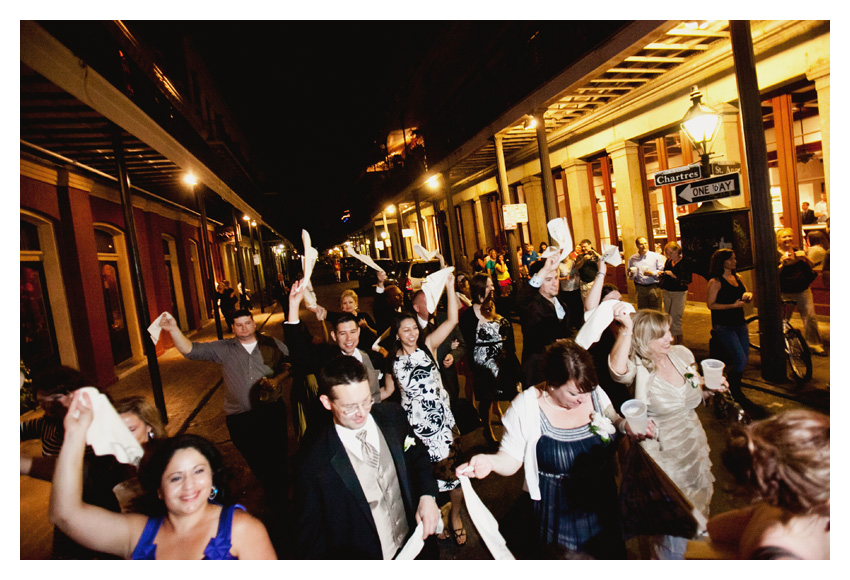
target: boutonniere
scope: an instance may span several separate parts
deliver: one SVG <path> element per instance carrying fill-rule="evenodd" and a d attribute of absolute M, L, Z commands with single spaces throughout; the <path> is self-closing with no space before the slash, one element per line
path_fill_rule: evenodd
<path fill-rule="evenodd" d="M 600 413 L 593 412 L 591 415 L 591 421 L 590 428 L 591 432 L 600 436 L 603 441 L 607 442 L 610 440 L 610 436 L 616 432 L 616 428 L 611 420 L 607 417 Z"/>
<path fill-rule="evenodd" d="M 695 389 L 699 387 L 699 385 L 703 384 L 703 379 L 699 374 L 696 368 L 696 364 L 690 364 L 686 370 L 684 377 L 691 387 Z"/>
<path fill-rule="evenodd" d="M 406 437 L 404 441 L 403 450 L 405 452 L 416 443 L 415 437 L 407 436 Z"/>

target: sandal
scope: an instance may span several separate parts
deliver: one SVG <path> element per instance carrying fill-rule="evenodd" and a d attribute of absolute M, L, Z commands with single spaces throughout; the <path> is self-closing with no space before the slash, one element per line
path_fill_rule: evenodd
<path fill-rule="evenodd" d="M 454 528 L 451 530 L 451 534 L 457 545 L 464 545 L 467 540 L 467 534 L 462 525 L 460 528 Z"/>

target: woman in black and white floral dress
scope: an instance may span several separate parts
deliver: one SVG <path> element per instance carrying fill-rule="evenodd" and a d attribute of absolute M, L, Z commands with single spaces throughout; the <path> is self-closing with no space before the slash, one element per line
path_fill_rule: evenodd
<path fill-rule="evenodd" d="M 447 320 L 426 336 L 422 336 L 415 314 L 404 313 L 396 317 L 393 327 L 394 342 L 388 360 L 390 372 L 385 373 L 385 379 L 387 395 L 392 394 L 398 384 L 401 396 L 401 403 L 407 414 L 408 420 L 417 436 L 427 445 L 431 462 L 436 465 L 454 454 L 453 440 L 459 435 L 451 410 L 449 396 L 443 385 L 436 359 L 436 349 L 448 336 L 458 321 L 458 302 L 454 290 L 454 275 L 449 275 L 446 281 L 447 297 Z M 459 545 L 466 543 L 466 535 L 460 516 L 460 507 L 463 502 L 462 490 L 457 479 L 452 477 L 454 465 L 445 465 L 446 469 L 438 469 L 439 473 L 447 474 L 450 479 L 438 478 L 439 490 L 451 492 L 450 532 Z M 440 537 L 447 537 L 449 530 Z"/>

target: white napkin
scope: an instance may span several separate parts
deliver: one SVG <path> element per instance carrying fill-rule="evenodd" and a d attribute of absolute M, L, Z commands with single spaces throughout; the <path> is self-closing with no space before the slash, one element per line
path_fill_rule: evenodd
<path fill-rule="evenodd" d="M 158 342 L 162 329 L 160 325 L 160 321 L 162 320 L 166 313 L 163 312 L 160 316 L 155 319 L 151 325 L 147 329 L 151 337 L 152 342 L 156 345 Z"/>
<path fill-rule="evenodd" d="M 366 264 L 368 266 L 376 270 L 381 272 L 385 272 L 383 268 L 376 264 L 370 257 L 365 255 L 359 254 L 354 250 L 352 246 L 347 246 L 347 252 L 350 256 L 355 258 Z"/>
<path fill-rule="evenodd" d="M 404 546 L 394 558 L 394 560 L 413 560 L 421 551 L 424 546 L 424 541 L 422 537 L 424 526 L 422 522 L 419 522 L 413 533 Z M 437 522 L 436 533 L 438 534 L 442 533 L 444 528 L 442 518 Z"/>
<path fill-rule="evenodd" d="M 634 307 L 629 303 L 613 300 L 603 300 L 596 308 L 585 313 L 585 322 L 579 331 L 575 339 L 575 342 L 586 349 L 599 340 L 603 332 L 611 323 L 614 319 L 613 308 L 615 304 L 621 303 L 626 305 L 626 311 L 630 313 L 636 312 Z"/>
<path fill-rule="evenodd" d="M 618 246 L 611 246 L 603 243 L 602 246 L 603 251 L 601 259 L 608 264 L 616 267 L 622 263 L 622 260 Z"/>
<path fill-rule="evenodd" d="M 88 394 L 92 402 L 93 420 L 86 434 L 86 443 L 92 447 L 96 455 L 114 455 L 119 462 L 138 466 L 143 454 L 142 448 L 118 414 L 105 395 L 100 393 L 95 387 L 84 387 L 79 390 Z"/>
<path fill-rule="evenodd" d="M 318 257 L 318 252 L 311 244 L 311 239 L 309 233 L 305 230 L 302 229 L 302 239 L 304 246 L 304 252 L 302 256 L 302 268 L 304 275 L 305 284 L 309 284 L 313 269 Z M 310 285 L 309 288 L 313 288 Z"/>
<path fill-rule="evenodd" d="M 451 266 L 437 271 L 427 276 L 421 287 L 426 297 L 426 304 L 428 312 L 433 314 L 441 296 L 445 288 L 446 280 L 453 271 L 455 267 Z"/>
<path fill-rule="evenodd" d="M 569 231 L 567 219 L 562 217 L 551 220 L 547 223 L 547 228 L 553 241 L 555 242 L 555 249 L 550 252 L 552 246 L 547 247 L 541 258 L 545 258 L 553 254 L 557 251 L 560 252 L 559 262 L 564 260 L 573 248 L 573 242 Z"/>
<path fill-rule="evenodd" d="M 436 249 L 435 251 L 430 251 L 418 244 L 414 244 L 413 247 L 414 251 L 425 261 L 429 261 L 433 260 L 437 253 Z"/>
<path fill-rule="evenodd" d="M 457 475 L 463 490 L 465 504 L 469 515 L 479 534 L 485 543 L 495 560 L 516 560 L 508 549 L 505 541 L 499 530 L 498 522 L 476 494 L 467 476 L 463 475 Z"/>

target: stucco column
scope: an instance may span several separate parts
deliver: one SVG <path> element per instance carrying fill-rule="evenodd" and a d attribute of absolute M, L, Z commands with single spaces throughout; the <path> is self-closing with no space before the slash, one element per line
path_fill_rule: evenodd
<path fill-rule="evenodd" d="M 806 72 L 807 79 L 814 80 L 818 98 L 818 105 L 823 157 L 825 184 L 825 191 L 827 195 L 827 201 L 830 202 L 830 103 L 830 64 L 828 60 L 818 62 Z"/>
<path fill-rule="evenodd" d="M 522 179 L 521 183 L 523 187 L 523 191 L 527 208 L 529 233 L 535 250 L 538 248 L 541 241 L 549 242 L 548 230 L 546 226 L 546 214 L 544 206 L 543 189 L 540 178 L 533 176 Z"/>
<path fill-rule="evenodd" d="M 507 179 L 506 167 L 503 148 L 503 137 L 500 133 L 494 136 L 494 141 L 496 152 L 498 179 L 501 203 L 502 206 L 512 204 L 511 195 Z M 508 245 L 507 249 L 510 255 L 508 262 L 512 279 L 518 284 L 519 282 L 519 273 L 518 266 L 514 251 L 518 244 L 517 229 L 512 229 L 506 230 L 506 238 Z M 500 207 L 500 212 L 504 210 Z"/>
<path fill-rule="evenodd" d="M 463 225 L 463 235 L 467 261 L 471 260 L 476 251 L 480 248 L 476 233 L 476 219 L 474 204 L 475 203 L 471 200 L 460 203 L 460 218 Z"/>
<path fill-rule="evenodd" d="M 565 171 L 567 182 L 567 200 L 573 220 L 573 234 L 576 238 L 572 241 L 577 245 L 582 239 L 594 240 L 594 229 L 593 222 L 596 217 L 596 211 L 590 201 L 590 190 L 587 175 L 587 163 L 577 159 L 571 159 L 560 166 Z"/>
<path fill-rule="evenodd" d="M 639 236 L 648 236 L 646 221 L 646 213 L 639 164 L 638 145 L 631 141 L 623 141 L 610 146 L 606 149 L 611 158 L 616 186 L 615 199 L 617 203 L 620 229 L 620 238 L 623 243 L 623 250 L 626 258 L 637 252 L 635 240 Z"/>
<path fill-rule="evenodd" d="M 640 236 L 648 236 L 646 221 L 646 213 L 639 164 L 638 145 L 631 141 L 623 141 L 609 146 L 607 150 L 611 158 L 616 188 L 614 196 L 618 207 L 620 234 L 625 259 L 636 253 L 637 249 L 635 239 Z M 636 300 L 635 288 L 630 283 L 629 288 L 629 300 Z"/>
<path fill-rule="evenodd" d="M 545 110 L 540 110 L 535 112 L 534 117 L 536 121 L 536 133 L 541 170 L 542 194 L 543 203 L 545 210 L 545 222 L 558 217 L 555 189 L 551 169 L 548 143 L 546 132 L 544 114 Z M 553 242 L 549 239 L 548 232 L 548 227 L 539 241 L 545 240 L 549 243 Z"/>
<path fill-rule="evenodd" d="M 478 234 L 479 247 L 486 252 L 488 248 L 492 247 L 493 243 L 492 239 L 485 226 L 483 205 L 480 196 L 479 196 L 474 199 L 475 211 L 475 216 L 478 226 L 476 229 Z"/>

